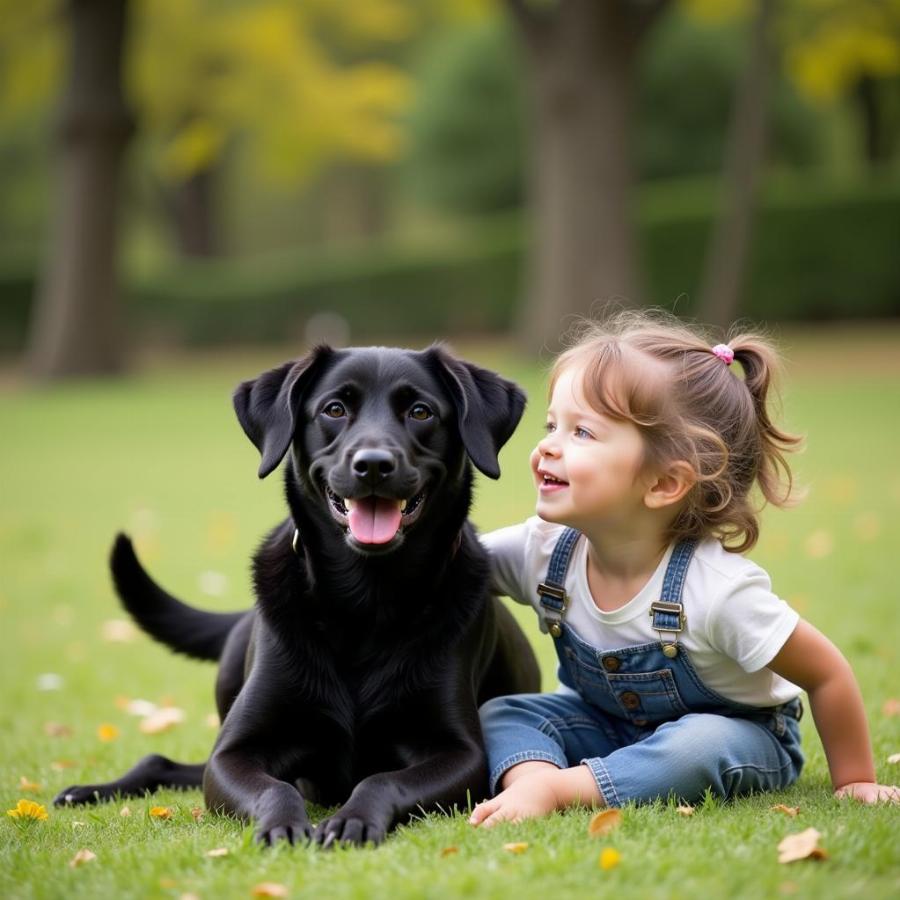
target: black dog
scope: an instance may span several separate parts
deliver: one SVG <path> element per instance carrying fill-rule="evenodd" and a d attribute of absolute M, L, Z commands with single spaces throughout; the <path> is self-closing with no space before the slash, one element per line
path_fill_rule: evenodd
<path fill-rule="evenodd" d="M 111 784 L 69 787 L 57 796 L 56 804 L 82 803 L 170 787 L 202 787 L 209 808 L 256 821 L 260 841 L 314 839 L 323 844 L 379 842 L 391 828 L 420 810 L 449 809 L 485 795 L 488 776 L 476 708 L 494 695 L 539 691 L 539 669 L 527 640 L 503 605 L 489 595 L 489 564 L 468 521 L 473 464 L 489 477 L 499 477 L 497 454 L 519 422 L 526 398 L 514 384 L 434 347 L 420 352 L 380 348 L 341 350 L 322 347 L 240 386 L 233 397 L 238 420 L 261 454 L 260 478 L 271 473 L 291 448 L 285 481 L 290 517 L 270 532 L 253 558 L 257 607 L 247 613 L 211 614 L 188 607 L 159 588 L 139 565 L 128 538 L 119 535 L 110 562 L 122 603 L 146 632 L 180 653 L 221 661 L 215 695 L 223 726 L 208 763 L 186 766 L 152 754 Z M 312 830 L 303 799 L 341 808 Z"/>

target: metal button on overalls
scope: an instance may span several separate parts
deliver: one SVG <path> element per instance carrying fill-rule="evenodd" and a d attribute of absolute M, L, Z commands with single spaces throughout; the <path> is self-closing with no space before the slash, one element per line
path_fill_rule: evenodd
<path fill-rule="evenodd" d="M 622 704 L 626 709 L 631 710 L 637 709 L 640 705 L 640 699 L 637 693 L 629 691 L 621 694 L 620 699 Z"/>
<path fill-rule="evenodd" d="M 620 669 L 621 661 L 616 656 L 608 656 L 603 659 L 603 664 L 605 669 L 610 672 L 616 672 Z"/>

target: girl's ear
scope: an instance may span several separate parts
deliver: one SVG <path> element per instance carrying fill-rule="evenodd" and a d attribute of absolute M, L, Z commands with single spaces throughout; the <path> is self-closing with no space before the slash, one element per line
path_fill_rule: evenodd
<path fill-rule="evenodd" d="M 644 499 L 645 505 L 651 509 L 662 509 L 676 504 L 682 500 L 696 483 L 696 475 L 693 468 L 686 461 L 680 460 L 668 464 L 666 468 L 658 472 L 645 492 Z"/>

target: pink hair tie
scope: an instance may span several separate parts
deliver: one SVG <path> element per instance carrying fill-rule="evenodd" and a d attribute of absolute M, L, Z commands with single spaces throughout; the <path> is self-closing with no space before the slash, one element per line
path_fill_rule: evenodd
<path fill-rule="evenodd" d="M 718 344 L 712 348 L 712 353 L 729 367 L 734 359 L 734 352 L 727 344 Z"/>

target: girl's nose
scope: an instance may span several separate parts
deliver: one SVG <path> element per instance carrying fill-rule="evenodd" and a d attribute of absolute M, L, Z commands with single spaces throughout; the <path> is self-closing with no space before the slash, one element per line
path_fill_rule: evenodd
<path fill-rule="evenodd" d="M 540 456 L 555 456 L 558 452 L 552 438 L 552 435 L 548 435 L 541 439 L 535 449 Z"/>

